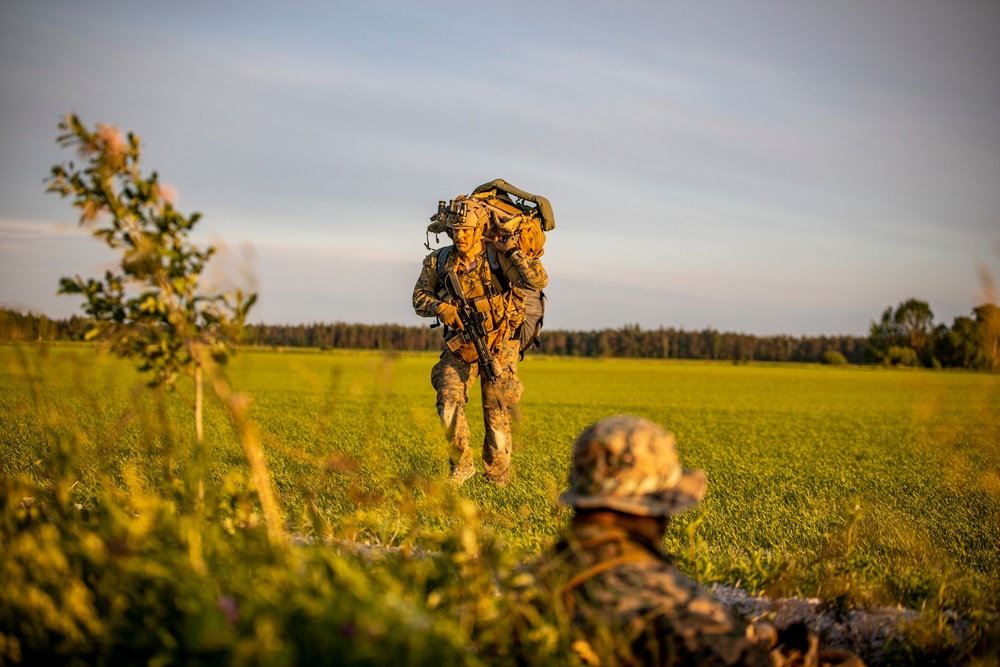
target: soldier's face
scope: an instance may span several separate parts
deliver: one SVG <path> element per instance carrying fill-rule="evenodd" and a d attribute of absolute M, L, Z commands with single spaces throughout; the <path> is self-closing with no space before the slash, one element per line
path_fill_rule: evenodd
<path fill-rule="evenodd" d="M 453 230 L 455 245 L 459 252 L 465 254 L 469 254 L 478 250 L 481 242 L 483 232 L 481 228 L 477 227 L 460 227 Z"/>

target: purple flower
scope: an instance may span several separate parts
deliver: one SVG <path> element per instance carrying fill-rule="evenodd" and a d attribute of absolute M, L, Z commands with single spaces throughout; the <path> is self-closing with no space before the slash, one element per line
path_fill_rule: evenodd
<path fill-rule="evenodd" d="M 217 601 L 217 607 L 222 612 L 229 623 L 234 624 L 239 620 L 239 611 L 237 603 L 233 598 L 227 595 L 220 595 Z"/>

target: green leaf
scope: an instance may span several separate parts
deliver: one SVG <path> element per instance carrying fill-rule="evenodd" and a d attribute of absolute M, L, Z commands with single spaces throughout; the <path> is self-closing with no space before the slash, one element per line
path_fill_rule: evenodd
<path fill-rule="evenodd" d="M 64 277 L 60 279 L 60 285 L 57 294 L 73 294 L 82 293 L 84 290 L 82 283 L 82 279 L 78 276 L 74 279 Z"/>

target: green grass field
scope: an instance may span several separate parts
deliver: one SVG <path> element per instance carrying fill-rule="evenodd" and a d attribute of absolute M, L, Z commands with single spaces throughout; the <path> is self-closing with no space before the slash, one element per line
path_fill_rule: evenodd
<path fill-rule="evenodd" d="M 515 434 L 515 482 L 499 490 L 475 478 L 458 492 L 479 506 L 483 520 L 514 551 L 530 556 L 553 538 L 567 513 L 555 511 L 554 500 L 563 487 L 571 443 L 585 425 L 614 413 L 633 413 L 653 419 L 675 433 L 683 464 L 709 472 L 709 495 L 701 507 L 675 520 L 666 544 L 697 577 L 775 593 L 816 595 L 850 604 L 946 605 L 961 611 L 995 611 L 1000 594 L 1000 378 L 981 374 L 786 365 L 740 365 L 667 361 L 599 360 L 529 357 L 521 365 L 524 419 Z M 231 360 L 228 372 L 234 388 L 249 393 L 281 504 L 294 531 L 326 533 L 390 546 L 419 545 L 421 530 L 453 520 L 429 510 L 403 512 L 446 475 L 447 463 L 428 378 L 434 355 L 246 350 Z M 125 490 L 155 490 L 190 458 L 193 425 L 188 386 L 158 402 L 127 363 L 106 357 L 88 347 L 20 348 L 0 346 L 0 436 L 3 451 L 0 473 L 9 478 L 41 480 L 56 424 L 70 423 L 76 434 L 79 483 L 72 493 L 82 501 L 109 484 Z M 209 404 L 206 419 L 207 463 L 212 481 L 240 484 L 246 477 L 245 455 L 221 406 Z M 469 407 L 474 441 L 482 437 L 477 390 Z"/>

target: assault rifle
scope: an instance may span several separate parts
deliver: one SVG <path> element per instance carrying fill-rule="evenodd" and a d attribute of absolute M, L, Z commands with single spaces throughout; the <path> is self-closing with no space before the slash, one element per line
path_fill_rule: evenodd
<path fill-rule="evenodd" d="M 445 276 L 445 287 L 458 309 L 458 313 L 465 330 L 456 331 L 457 335 L 447 341 L 450 350 L 454 351 L 463 344 L 470 342 L 474 345 L 478 359 L 479 371 L 484 381 L 494 385 L 500 377 L 500 371 L 499 364 L 490 352 L 487 334 L 485 329 L 486 313 L 476 308 L 475 302 L 470 302 L 466 296 L 457 275 L 453 271 L 449 271 Z"/>

